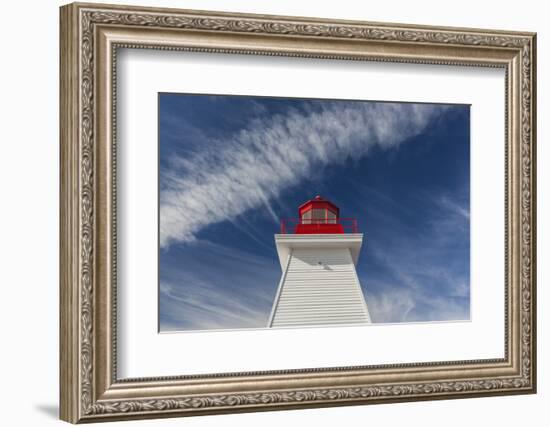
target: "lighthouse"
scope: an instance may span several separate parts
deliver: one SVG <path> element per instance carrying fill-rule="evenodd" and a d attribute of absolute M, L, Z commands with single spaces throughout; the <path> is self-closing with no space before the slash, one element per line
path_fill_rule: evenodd
<path fill-rule="evenodd" d="M 317 196 L 298 207 L 298 219 L 282 219 L 280 233 L 275 235 L 275 242 L 282 273 L 268 323 L 268 327 L 296 327 L 365 324 L 371 323 L 369 313 L 356 271 L 356 266 L 364 235 L 359 232 L 356 219 L 350 218 L 340 218 L 339 208 L 329 200 Z"/>

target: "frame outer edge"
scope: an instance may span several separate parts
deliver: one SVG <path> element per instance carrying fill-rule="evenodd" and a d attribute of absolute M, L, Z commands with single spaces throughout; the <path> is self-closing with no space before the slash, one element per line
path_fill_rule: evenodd
<path fill-rule="evenodd" d="M 60 382 L 59 396 L 60 400 L 59 419 L 75 424 L 79 419 L 79 342 L 79 281 L 78 277 L 79 265 L 79 243 L 79 208 L 78 204 L 79 196 L 78 179 L 79 153 L 78 124 L 79 120 L 78 107 L 78 69 L 78 29 L 77 8 L 73 5 L 60 6 L 60 34 L 59 38 L 60 56 L 60 91 L 59 95 L 60 109 L 59 125 L 60 143 L 60 225 L 59 243 L 60 247 L 60 279 L 59 300 L 60 304 L 59 335 L 60 352 L 59 356 L 60 368 L 59 374 Z"/>
<path fill-rule="evenodd" d="M 392 21 L 373 21 L 361 19 L 340 19 L 317 17 L 310 15 L 297 16 L 281 14 L 243 12 L 185 8 L 170 6 L 172 7 L 117 4 L 98 2 L 82 2 L 78 1 L 71 4 L 82 9 L 92 9 L 108 11 L 119 11 L 123 10 L 129 13 L 174 14 L 184 13 L 198 17 L 231 19 L 232 18 L 245 18 L 269 21 L 277 20 L 307 24 L 338 24 L 344 26 L 366 25 L 378 27 L 396 28 L 412 30 L 463 32 L 482 34 L 533 37 L 537 32 L 511 30 L 491 28 L 483 28 L 456 26 L 445 26 L 430 24 L 415 24 Z"/>
<path fill-rule="evenodd" d="M 531 243 L 531 382 L 532 392 L 536 394 L 538 381 L 537 374 L 537 169 L 537 61 L 537 35 L 535 32 L 531 37 L 530 48 L 531 46 L 531 73 L 530 78 L 531 88 L 531 96 L 530 113 L 531 121 L 530 125 L 531 129 L 531 226 L 532 230 Z"/>
<path fill-rule="evenodd" d="M 93 60 L 94 51 L 81 50 L 84 44 L 88 49 L 96 43 L 80 39 L 81 26 L 85 29 L 89 21 L 81 21 L 81 10 L 87 6 L 96 11 L 103 6 L 108 11 L 131 11 L 142 12 L 160 10 L 169 13 L 191 13 L 191 11 L 79 3 L 60 7 L 61 28 L 60 37 L 60 162 L 61 166 L 60 229 L 60 403 L 60 418 L 71 423 L 174 416 L 331 406 L 355 404 L 380 403 L 385 399 L 366 401 L 366 397 L 355 396 L 356 389 L 336 390 L 344 393 L 335 400 L 328 394 L 322 399 L 322 393 L 331 393 L 335 390 L 318 390 L 272 391 L 258 396 L 246 392 L 230 395 L 212 395 L 192 397 L 187 399 L 156 398 L 97 401 L 95 372 L 96 330 L 90 323 L 98 297 L 94 291 L 98 277 L 89 270 L 97 261 L 94 254 L 95 244 L 87 239 L 96 237 L 97 225 L 94 220 L 95 212 L 97 159 L 94 153 L 96 148 L 93 121 L 96 109 L 91 112 L 81 110 L 90 100 L 94 104 L 97 93 L 85 61 L 81 63 L 81 58 Z M 523 141 L 530 152 L 521 158 L 529 163 L 522 171 L 529 180 L 524 187 L 531 193 L 524 200 L 529 206 L 524 218 L 530 227 L 527 246 L 527 282 L 523 291 L 531 292 L 523 300 L 530 315 L 524 317 L 524 331 L 531 326 L 531 333 L 521 334 L 526 341 L 521 349 L 517 345 L 520 359 L 532 362 L 526 365 L 520 382 L 504 383 L 500 392 L 505 395 L 536 392 L 536 325 L 535 300 L 536 210 L 535 146 L 536 142 L 535 115 L 536 36 L 532 33 L 518 33 L 494 32 L 503 36 L 496 37 L 489 30 L 473 34 L 475 30 L 468 29 L 466 45 L 474 46 L 476 38 L 492 46 L 501 40 L 501 47 L 531 49 L 524 58 L 530 62 L 526 90 L 530 96 L 523 100 L 529 118 L 521 123 L 530 136 Z M 421 384 L 423 393 L 414 390 L 415 384 L 399 385 L 406 393 L 391 396 L 388 401 L 433 400 L 443 398 L 458 398 L 500 394 L 497 385 L 494 389 L 491 382 L 479 381 L 479 388 L 472 388 L 468 394 L 452 389 L 433 389 L 437 384 Z M 197 12 L 200 31 L 228 31 L 216 27 L 214 18 L 237 16 L 259 22 L 261 15 L 223 14 L 216 12 Z M 289 28 L 303 22 L 315 30 L 317 19 L 280 17 L 274 18 L 287 20 Z M 422 39 L 425 45 L 460 44 L 447 36 Z M 321 28 L 319 38 L 327 35 L 327 39 L 344 39 L 345 34 L 334 35 L 329 28 Z M 425 27 L 430 31 L 447 31 L 451 33 L 459 28 Z M 300 28 L 294 30 L 290 34 L 307 37 L 312 36 Z M 257 30 L 252 26 L 236 31 L 248 34 Z M 268 27 L 278 36 L 282 29 Z M 351 37 L 362 38 L 362 33 L 350 33 Z M 88 93 L 88 84 L 92 85 L 94 93 Z M 336 20 L 334 24 L 347 24 Z M 131 22 L 132 25 L 149 25 Z M 81 80 L 83 72 L 87 81 Z M 263 401 L 268 396 L 272 401 Z M 390 30 L 393 24 L 386 24 Z"/>

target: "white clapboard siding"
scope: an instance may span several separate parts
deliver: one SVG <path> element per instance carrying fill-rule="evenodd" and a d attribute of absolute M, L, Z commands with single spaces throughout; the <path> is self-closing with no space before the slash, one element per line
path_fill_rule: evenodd
<path fill-rule="evenodd" d="M 355 267 L 349 248 L 308 248 L 292 249 L 282 276 L 277 297 L 274 303 L 269 327 L 287 327 L 333 325 L 358 324 L 371 323 L 366 303 L 356 274 Z"/>

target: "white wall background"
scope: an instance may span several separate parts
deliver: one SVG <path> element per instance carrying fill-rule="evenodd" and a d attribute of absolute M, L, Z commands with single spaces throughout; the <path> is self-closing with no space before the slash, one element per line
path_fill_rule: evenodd
<path fill-rule="evenodd" d="M 44 426 L 62 424 L 57 419 L 58 385 L 58 79 L 58 6 L 63 3 L 55 0 L 12 2 L 3 4 L 1 25 L 2 55 L 0 86 L 0 201 L 0 319 L 2 342 L 0 354 L 0 378 L 1 424 L 6 425 Z M 550 150 L 545 144 L 550 129 L 544 120 L 539 119 L 538 138 L 538 291 L 539 311 L 538 328 L 539 394 L 533 395 L 289 411 L 130 422 L 123 425 L 251 426 L 308 425 L 398 425 L 403 422 L 413 426 L 519 425 L 545 425 L 550 401 L 548 367 L 550 340 L 545 334 L 549 323 L 550 293 L 545 286 L 549 281 L 550 269 L 544 261 L 550 254 L 549 222 L 543 219 L 550 217 L 550 193 L 547 189 L 550 175 Z M 543 2 L 534 0 L 485 2 L 466 0 L 459 2 L 415 1 L 362 2 L 355 0 L 321 1 L 291 0 L 254 1 L 236 0 L 171 0 L 153 1 L 132 0 L 133 4 L 144 5 L 363 20 L 533 31 L 538 32 L 538 118 L 550 116 L 550 102 L 546 76 L 550 75 L 550 34 Z"/>

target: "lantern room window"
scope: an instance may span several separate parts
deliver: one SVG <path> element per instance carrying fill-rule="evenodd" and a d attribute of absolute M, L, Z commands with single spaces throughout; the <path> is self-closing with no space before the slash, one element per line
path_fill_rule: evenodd
<path fill-rule="evenodd" d="M 345 226 L 351 233 L 357 233 L 357 227 L 356 220 L 351 218 L 342 219 L 339 215 L 339 208 L 333 203 L 326 199 L 317 196 L 313 199 L 309 200 L 297 208 L 299 217 L 281 221 L 281 231 L 284 235 L 289 232 L 288 224 L 295 224 L 294 229 L 294 233 L 299 234 L 341 234 L 345 232 Z"/>
<path fill-rule="evenodd" d="M 316 223 L 325 223 L 326 221 L 326 209 L 312 209 L 312 214 L 313 222 Z"/>
<path fill-rule="evenodd" d="M 301 222 L 304 224 L 333 224 L 337 223 L 338 218 L 337 213 L 328 208 L 316 208 L 308 210 L 301 215 Z"/>

